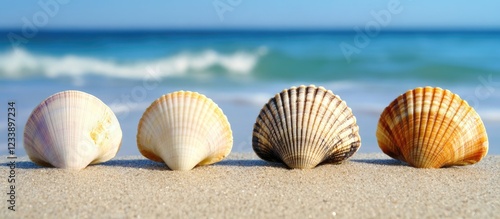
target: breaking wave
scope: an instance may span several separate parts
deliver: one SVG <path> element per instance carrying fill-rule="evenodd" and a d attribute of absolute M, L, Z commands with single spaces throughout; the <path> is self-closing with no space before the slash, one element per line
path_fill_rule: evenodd
<path fill-rule="evenodd" d="M 65 77 L 81 77 L 87 75 L 93 75 L 131 79 L 142 79 L 147 71 L 154 76 L 161 78 L 175 76 L 182 76 L 192 72 L 203 72 L 215 67 L 219 67 L 229 74 L 233 74 L 242 75 L 249 74 L 258 62 L 260 57 L 266 54 L 267 48 L 261 47 L 254 51 L 238 51 L 231 54 L 223 54 L 211 49 L 195 53 L 189 52 L 183 52 L 167 57 L 160 58 L 152 60 L 129 62 L 122 62 L 111 60 L 106 60 L 76 55 L 67 55 L 59 57 L 40 54 L 35 54 L 25 50 L 17 49 L 9 51 L 0 55 L 0 79 L 20 79 L 36 77 L 45 77 L 50 78 Z"/>

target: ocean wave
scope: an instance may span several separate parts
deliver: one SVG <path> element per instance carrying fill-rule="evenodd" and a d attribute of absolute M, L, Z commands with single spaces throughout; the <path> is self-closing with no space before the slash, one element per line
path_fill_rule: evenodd
<path fill-rule="evenodd" d="M 6 53 L 0 54 L 0 78 L 7 79 L 18 79 L 34 77 L 42 77 L 55 78 L 63 76 L 76 78 L 88 75 L 97 75 L 109 77 L 132 79 L 142 79 L 146 73 L 158 78 L 187 75 L 190 72 L 203 72 L 213 67 L 220 66 L 228 73 L 242 75 L 249 74 L 256 65 L 260 57 L 267 53 L 267 47 L 261 47 L 253 51 L 238 51 L 231 54 L 223 54 L 211 49 L 196 53 L 188 52 L 184 52 L 168 57 L 161 58 L 154 60 L 142 61 L 127 63 L 122 63 L 117 61 L 97 59 L 97 58 L 74 55 L 66 55 L 61 57 L 39 54 L 35 54 L 25 50 L 19 49 L 12 50 Z"/>
<path fill-rule="evenodd" d="M 120 115 L 128 115 L 128 113 L 133 112 L 142 112 L 152 103 L 142 102 L 119 102 L 115 103 L 111 103 L 109 106 L 110 108 L 115 114 Z"/>
<path fill-rule="evenodd" d="M 270 98 L 274 96 L 274 94 L 270 93 L 261 92 L 243 93 L 233 92 L 233 94 L 225 93 L 217 93 L 213 95 L 213 99 L 217 100 L 217 102 L 224 103 L 228 103 L 238 105 L 242 105 L 256 107 L 261 107 L 266 103 L 268 102 Z"/>

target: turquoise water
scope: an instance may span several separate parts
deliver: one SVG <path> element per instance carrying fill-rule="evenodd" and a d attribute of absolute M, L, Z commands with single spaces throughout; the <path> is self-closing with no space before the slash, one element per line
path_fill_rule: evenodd
<path fill-rule="evenodd" d="M 7 37 L 0 38 L 0 92 L 2 101 L 15 100 L 18 107 L 18 135 L 20 143 L 24 124 L 32 109 L 45 98 L 58 91 L 76 89 L 88 92 L 100 98 L 114 110 L 120 120 L 124 134 L 123 145 L 119 155 L 139 155 L 135 142 L 137 124 L 142 113 L 153 100 L 166 93 L 178 90 L 191 90 L 204 93 L 218 103 L 227 115 L 232 125 L 235 143 L 233 150 L 242 152 L 251 151 L 251 133 L 253 124 L 261 107 L 276 93 L 286 88 L 303 84 L 315 84 L 326 88 L 341 96 L 353 110 L 359 123 L 362 137 L 361 152 L 379 152 L 374 134 L 379 114 L 398 95 L 417 86 L 439 86 L 457 93 L 473 105 L 485 122 L 490 139 L 490 153 L 500 154 L 500 138 L 495 135 L 500 125 L 500 32 L 473 33 L 441 32 L 383 33 L 369 39 L 368 43 L 360 46 L 355 43 L 356 36 L 348 32 L 231 32 L 201 31 L 197 32 L 61 32 L 39 33 L 19 47 L 13 47 Z M 342 43 L 354 46 L 358 51 L 347 57 L 341 49 Z M 5 134 L 6 124 L 5 117 L 0 117 L 0 131 Z M 17 154 L 25 154 L 22 145 L 18 143 Z M 0 136 L 0 141 L 6 144 L 6 136 Z M 6 153 L 6 148 L 1 148 L 0 153 Z"/>

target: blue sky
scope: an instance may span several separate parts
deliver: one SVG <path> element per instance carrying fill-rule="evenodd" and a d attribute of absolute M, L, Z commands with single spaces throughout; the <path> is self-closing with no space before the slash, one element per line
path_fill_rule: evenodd
<path fill-rule="evenodd" d="M 397 13 L 390 13 L 391 19 L 382 27 L 394 29 L 402 28 L 409 29 L 440 29 L 444 28 L 455 29 L 469 28 L 484 29 L 500 29 L 500 0 L 442 0 L 438 1 L 426 0 L 353 0 L 346 1 L 322 0 L 311 1 L 301 0 L 175 0 L 168 1 L 164 0 L 109 0 L 105 1 L 93 0 L 45 0 L 31 1 L 1 0 L 0 5 L 0 28 L 18 29 L 30 22 L 44 29 L 157 29 L 173 29 L 214 28 L 218 29 L 231 28 L 332 28 L 351 29 L 355 26 L 362 26 L 372 21 L 377 21 L 372 14 L 386 11 L 390 12 L 391 4 L 396 5 Z M 48 3 L 49 7 L 45 9 L 38 3 Z"/>

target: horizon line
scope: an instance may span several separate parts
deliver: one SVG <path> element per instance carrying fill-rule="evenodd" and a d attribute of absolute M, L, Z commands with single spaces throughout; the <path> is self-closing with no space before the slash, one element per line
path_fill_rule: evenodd
<path fill-rule="evenodd" d="M 228 33 L 234 32 L 235 33 L 241 32 L 242 33 L 249 32 L 278 33 L 282 32 L 287 33 L 307 33 L 309 32 L 356 33 L 355 29 L 341 28 L 107 28 L 43 28 L 36 31 L 40 33 L 75 33 L 82 32 L 93 33 L 91 32 L 100 33 L 118 33 L 122 32 L 129 33 L 134 32 L 139 33 L 152 32 L 150 33 L 159 32 L 157 33 L 165 32 L 194 33 L 198 32 L 203 33 L 217 32 Z M 500 28 L 388 28 L 386 29 L 381 29 L 378 33 L 500 33 Z M 20 28 L 0 28 L 0 32 L 4 33 L 8 32 L 19 33 L 24 31 Z M 366 32 L 363 29 L 362 32 Z"/>

